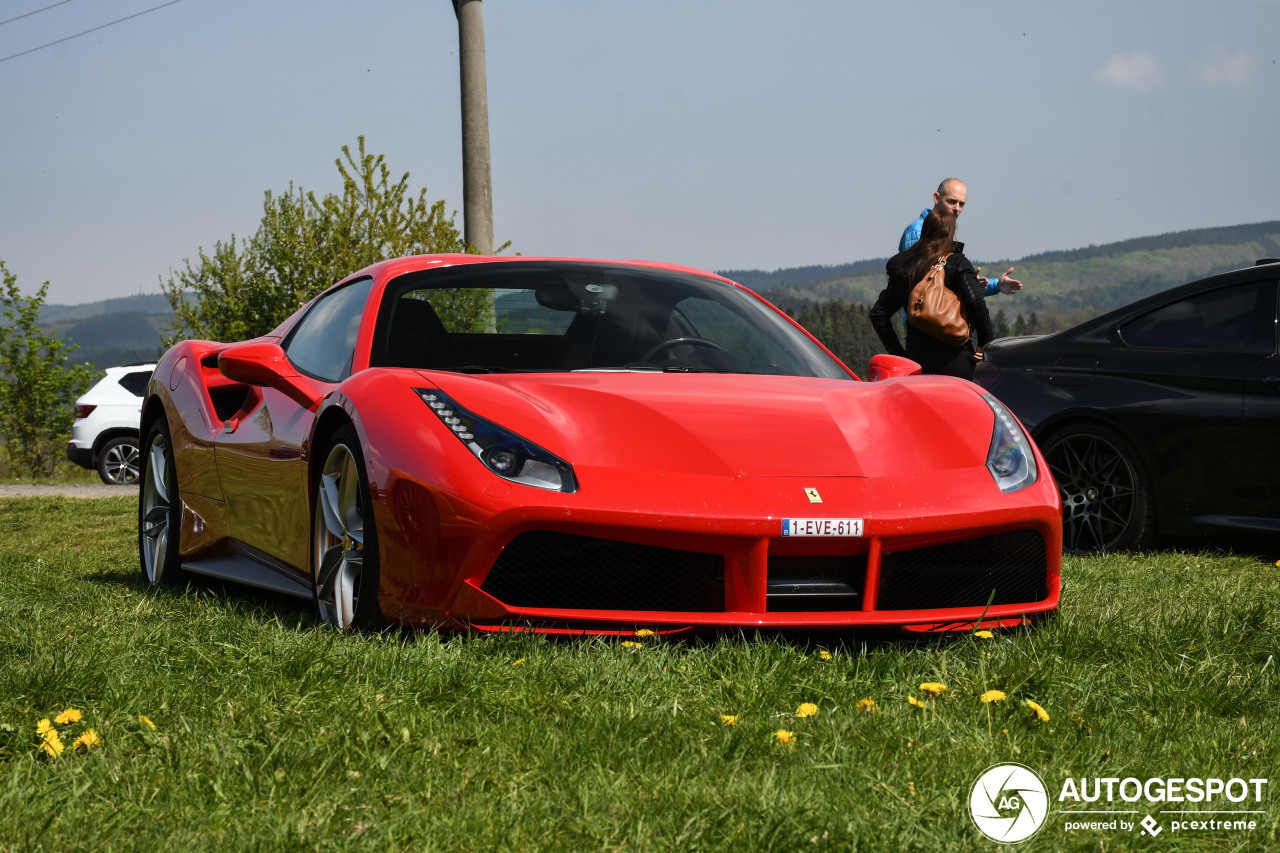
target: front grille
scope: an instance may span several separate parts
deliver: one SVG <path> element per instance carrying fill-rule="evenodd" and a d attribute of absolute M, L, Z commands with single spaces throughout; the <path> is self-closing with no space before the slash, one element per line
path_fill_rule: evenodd
<path fill-rule="evenodd" d="M 1046 547 L 1042 536 L 1035 530 L 1020 530 L 980 538 L 883 555 L 877 610 L 897 610 L 984 606 L 990 601 L 994 605 L 1040 602 L 1048 597 Z"/>
<path fill-rule="evenodd" d="M 523 608 L 705 612 L 724 612 L 723 558 L 719 556 L 554 532 L 534 531 L 518 535 L 505 547 L 480 589 L 509 606 Z"/>
<path fill-rule="evenodd" d="M 768 559 L 768 573 L 766 607 L 767 612 L 821 612 L 858 610 L 860 605 L 861 594 L 865 584 L 866 556 L 780 556 L 770 555 Z"/>

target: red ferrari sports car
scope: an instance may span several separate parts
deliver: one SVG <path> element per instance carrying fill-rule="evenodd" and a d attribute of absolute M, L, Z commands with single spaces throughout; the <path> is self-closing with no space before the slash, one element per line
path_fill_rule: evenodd
<path fill-rule="evenodd" d="M 191 571 L 312 599 L 320 618 L 342 629 L 402 625 L 493 631 L 525 630 L 618 633 L 698 627 L 818 628 L 888 626 L 940 629 L 1008 623 L 1057 610 L 1062 517 L 1057 490 L 1037 449 L 1004 405 L 969 381 L 923 376 L 910 360 L 877 355 L 864 383 L 788 316 L 733 281 L 697 270 L 654 263 L 446 255 L 402 258 L 374 264 L 326 290 L 267 336 L 236 344 L 191 340 L 171 347 L 153 373 L 141 420 L 143 455 L 138 531 L 142 574 L 155 585 Z"/>

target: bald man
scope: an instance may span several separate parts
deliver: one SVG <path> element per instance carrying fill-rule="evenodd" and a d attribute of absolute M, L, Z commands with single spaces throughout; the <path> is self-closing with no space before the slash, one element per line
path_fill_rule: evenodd
<path fill-rule="evenodd" d="M 933 209 L 958 217 L 966 204 L 967 194 L 966 185 L 958 179 L 949 178 L 942 181 L 933 195 L 934 205 Z M 989 297 L 998 293 L 1012 294 L 1023 288 L 1021 281 L 1009 277 L 1015 268 L 1010 267 L 1008 271 L 998 278 L 987 278 L 983 296 Z M 930 210 L 926 208 L 919 217 L 905 229 L 900 240 L 899 252 L 906 251 L 919 240 L 923 223 Z"/>

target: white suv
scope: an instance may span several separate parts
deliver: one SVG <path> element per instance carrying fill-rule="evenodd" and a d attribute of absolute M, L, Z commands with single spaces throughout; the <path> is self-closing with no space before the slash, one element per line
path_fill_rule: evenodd
<path fill-rule="evenodd" d="M 103 481 L 111 485 L 130 485 L 136 483 L 139 470 L 139 423 L 144 396 L 155 364 L 137 364 L 106 369 L 106 376 L 76 401 L 72 437 L 65 452 L 69 460 L 84 468 L 96 468 Z"/>

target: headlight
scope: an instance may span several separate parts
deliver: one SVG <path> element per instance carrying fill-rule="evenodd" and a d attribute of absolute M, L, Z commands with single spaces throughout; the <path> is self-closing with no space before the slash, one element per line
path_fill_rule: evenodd
<path fill-rule="evenodd" d="M 437 389 L 413 389 L 431 410 L 488 469 L 498 476 L 511 481 L 539 488 L 564 492 L 575 492 L 578 488 L 571 465 L 553 454 L 488 420 L 468 411 Z"/>
<path fill-rule="evenodd" d="M 995 414 L 995 422 L 986 464 L 998 487 L 1005 493 L 1011 493 L 1033 484 L 1037 478 L 1037 469 L 1031 445 L 1019 424 L 1005 406 L 988 393 L 981 395 Z"/>

